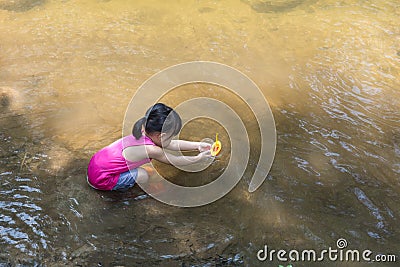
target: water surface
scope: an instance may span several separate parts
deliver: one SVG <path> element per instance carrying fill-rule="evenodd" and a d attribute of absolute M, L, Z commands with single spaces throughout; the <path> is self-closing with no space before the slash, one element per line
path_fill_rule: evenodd
<path fill-rule="evenodd" d="M 398 221 L 400 214 L 400 132 L 400 29 L 399 24 L 400 6 L 397 1 L 314 0 L 298 1 L 167 1 L 22 1 L 0 1 L 0 137 L 2 141 L 0 152 L 0 262 L 31 265 L 40 264 L 51 266 L 57 263 L 72 265 L 180 266 L 184 264 L 198 266 L 230 265 L 249 266 L 270 266 L 257 260 L 256 254 L 265 244 L 276 249 L 323 249 L 335 245 L 338 238 L 346 238 L 350 248 L 371 250 L 377 253 L 399 254 L 400 246 Z M 251 157 L 245 176 L 235 189 L 221 200 L 203 207 L 188 209 L 167 206 L 148 197 L 138 188 L 123 194 L 98 192 L 89 188 L 85 181 L 86 167 L 91 155 L 120 136 L 124 112 L 136 89 L 155 72 L 172 65 L 193 60 L 216 61 L 238 68 L 258 84 L 271 106 L 277 127 L 277 152 L 270 174 L 259 190 L 251 194 L 247 192 L 248 183 L 258 159 L 258 128 L 247 106 L 221 88 L 203 84 L 196 85 L 196 96 L 186 87 L 178 88 L 162 99 L 173 106 L 194 96 L 216 97 L 236 108 L 250 133 Z M 206 171 L 198 174 L 188 174 L 160 164 L 156 166 L 177 183 L 196 185 L 212 180 L 222 172 L 229 159 L 229 150 L 225 150 L 221 158 Z M 183 129 L 181 137 L 196 140 L 213 136 L 218 125 L 208 130 L 200 120 Z M 344 262 L 330 263 L 326 266 L 350 266 Z M 221 134 L 221 139 L 227 143 L 227 135 Z"/>

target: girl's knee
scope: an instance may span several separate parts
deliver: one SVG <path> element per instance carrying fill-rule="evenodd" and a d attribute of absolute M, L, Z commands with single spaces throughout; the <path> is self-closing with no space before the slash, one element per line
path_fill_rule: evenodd
<path fill-rule="evenodd" d="M 146 170 L 142 168 L 138 168 L 138 174 L 136 180 L 139 183 L 147 183 L 149 179 L 149 176 Z"/>

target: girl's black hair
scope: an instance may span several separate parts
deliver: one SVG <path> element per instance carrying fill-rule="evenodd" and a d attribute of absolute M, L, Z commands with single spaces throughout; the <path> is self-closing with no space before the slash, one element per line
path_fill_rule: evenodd
<path fill-rule="evenodd" d="M 134 125 L 132 130 L 132 134 L 138 139 L 142 136 L 142 126 L 144 126 L 146 132 L 149 133 L 159 132 L 170 133 L 173 135 L 177 135 L 181 129 L 182 123 L 180 116 L 171 108 L 162 103 L 157 103 L 151 107 L 147 110 L 145 116 L 137 121 Z"/>

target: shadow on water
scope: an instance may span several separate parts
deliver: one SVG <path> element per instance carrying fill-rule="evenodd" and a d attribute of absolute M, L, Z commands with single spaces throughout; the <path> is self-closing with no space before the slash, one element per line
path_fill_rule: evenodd
<path fill-rule="evenodd" d="M 40 165 L 43 155 L 37 150 L 31 148 L 38 145 L 38 142 L 32 140 L 29 131 L 29 121 L 21 114 L 20 97 L 19 93 L 14 89 L 7 87 L 0 87 L 0 108 L 1 112 L 0 121 L 0 136 L 2 144 L 0 152 L 0 180 L 1 186 L 0 197 L 0 237 L 2 245 L 0 252 L 0 260 L 7 262 L 22 255 L 33 256 L 37 261 L 38 259 L 34 257 L 46 252 L 50 246 L 48 239 L 51 234 L 47 228 L 51 220 L 44 210 L 43 200 L 46 194 L 42 189 L 43 182 L 40 177 L 36 173 L 32 171 L 31 167 Z M 25 256 L 20 257 L 24 260 Z"/>

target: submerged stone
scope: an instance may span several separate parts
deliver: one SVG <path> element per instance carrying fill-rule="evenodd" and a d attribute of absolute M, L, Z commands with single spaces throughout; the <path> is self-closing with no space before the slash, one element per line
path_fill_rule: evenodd
<path fill-rule="evenodd" d="M 0 9 L 17 12 L 24 12 L 28 11 L 34 7 L 43 5 L 46 1 L 44 0 L 16 0 L 12 1 L 4 0 L 0 0 Z"/>
<path fill-rule="evenodd" d="M 277 13 L 289 11 L 306 2 L 308 1 L 306 0 L 254 0 L 241 0 L 244 2 L 250 5 L 252 9 L 259 13 Z"/>

